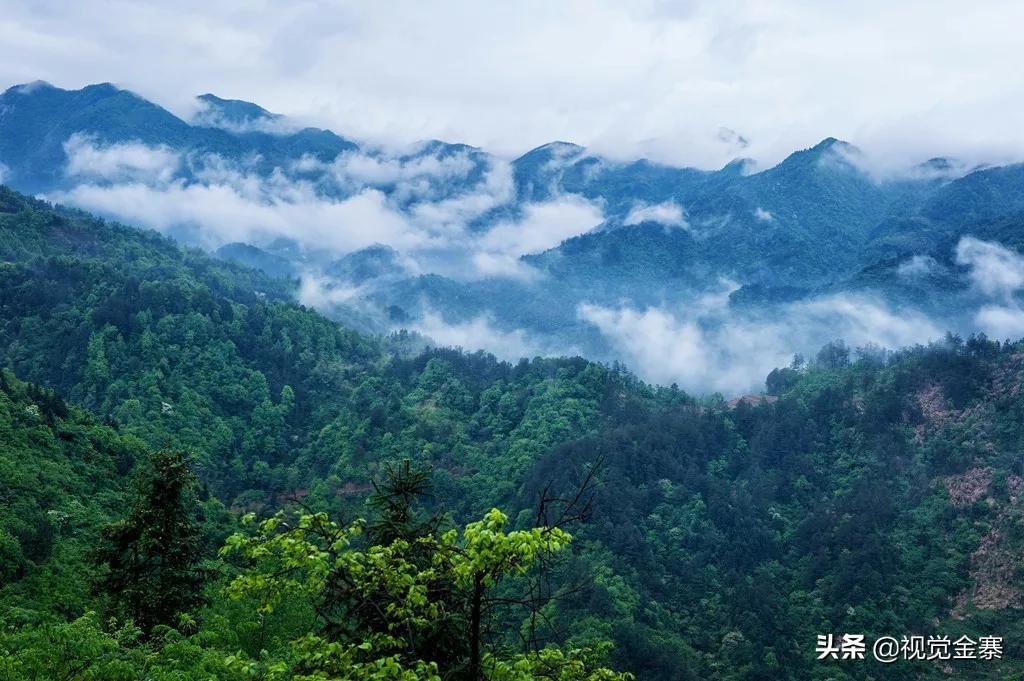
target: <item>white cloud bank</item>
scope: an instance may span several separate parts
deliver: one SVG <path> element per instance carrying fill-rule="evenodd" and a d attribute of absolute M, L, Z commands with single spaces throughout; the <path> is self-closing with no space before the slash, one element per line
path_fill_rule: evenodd
<path fill-rule="evenodd" d="M 997 243 L 983 241 L 973 237 L 964 237 L 959 241 L 955 252 L 957 262 L 970 268 L 970 276 L 976 289 L 994 301 L 984 305 L 977 311 L 974 320 L 977 326 L 990 336 L 999 339 L 1015 339 L 1024 336 L 1024 310 L 1016 296 L 1024 287 L 1024 256 Z"/>
<path fill-rule="evenodd" d="M 519 220 L 498 222 L 478 239 L 466 246 L 474 252 L 472 259 L 477 271 L 483 276 L 505 276 L 523 279 L 535 278 L 536 273 L 519 259 L 523 255 L 541 252 L 555 247 L 567 239 L 588 232 L 603 221 L 604 217 L 600 205 L 576 195 L 563 195 L 546 202 L 529 204 L 524 207 L 522 216 Z"/>
<path fill-rule="evenodd" d="M 399 214 L 390 207 L 383 193 L 376 190 L 366 190 L 344 200 L 334 201 L 320 199 L 309 187 L 298 184 L 281 187 L 283 192 L 265 199 L 253 196 L 242 186 L 234 184 L 188 184 L 179 180 L 160 187 L 134 182 L 108 186 L 82 184 L 51 198 L 104 214 L 118 216 L 121 220 L 165 231 L 181 228 L 197 228 L 204 246 L 211 248 L 233 241 L 260 243 L 279 236 L 295 239 L 301 243 L 344 253 L 378 243 L 404 248 L 416 247 L 430 241 L 430 236 L 417 231 Z"/>
<path fill-rule="evenodd" d="M 727 296 L 733 285 L 701 297 L 694 305 L 682 304 L 670 307 L 609 307 L 582 303 L 577 310 L 580 318 L 597 327 L 626 363 L 646 380 L 664 384 L 675 383 L 694 392 L 720 392 L 731 395 L 760 389 L 767 374 L 775 367 L 788 365 L 794 353 L 814 354 L 821 345 L 835 338 L 842 338 L 855 347 L 876 344 L 885 347 L 900 347 L 941 337 L 941 331 L 923 314 L 893 311 L 881 302 L 862 296 L 831 296 L 784 306 L 769 319 L 749 318 L 727 311 Z"/>
<path fill-rule="evenodd" d="M 624 226 L 632 226 L 647 222 L 657 223 L 667 227 L 673 227 L 688 228 L 684 210 L 679 204 L 673 201 L 669 201 L 657 204 L 636 203 L 630 210 L 623 222 Z"/>
<path fill-rule="evenodd" d="M 65 174 L 80 181 L 137 182 L 165 184 L 173 178 L 181 163 L 181 155 L 165 146 L 150 146 L 137 142 L 102 145 L 88 134 L 74 133 L 63 145 L 67 158 Z"/>
<path fill-rule="evenodd" d="M 1024 130 L 1017 115 L 1024 104 L 1024 74 L 1008 56 L 1019 52 L 1024 5 L 1013 1 L 910 0 L 906 2 L 808 3 L 801 0 L 638 1 L 482 3 L 465 0 L 402 4 L 400 11 L 385 3 L 215 3 L 186 0 L 139 3 L 87 0 L 55 6 L 30 0 L 10 0 L 0 23 L 0 81 L 12 84 L 43 78 L 68 87 L 112 79 L 179 112 L 195 108 L 194 96 L 202 91 L 256 100 L 266 108 L 321 124 L 353 137 L 391 144 L 432 138 L 459 140 L 511 155 L 559 138 L 574 141 L 623 159 L 648 155 L 660 161 L 719 167 L 739 152 L 768 165 L 831 134 L 876 152 L 920 161 L 937 154 L 993 162 L 1024 153 Z M 722 136 L 723 125 L 736 134 Z"/>
<path fill-rule="evenodd" d="M 897 273 L 902 277 L 911 279 L 926 276 L 938 270 L 940 266 L 936 260 L 930 256 L 924 255 L 916 255 L 900 263 L 897 269 Z"/>
<path fill-rule="evenodd" d="M 675 382 L 697 392 L 719 391 L 731 395 L 761 388 L 764 377 L 775 367 L 788 365 L 794 353 L 812 355 L 825 343 L 838 337 L 854 347 L 873 345 L 895 348 L 941 339 L 952 320 L 934 320 L 913 309 L 894 309 L 873 297 L 856 294 L 833 295 L 775 307 L 768 318 L 728 310 L 728 295 L 736 285 L 725 281 L 721 287 L 697 299 L 669 305 L 641 308 L 628 305 L 612 306 L 583 303 L 577 309 L 579 318 L 596 327 L 622 359 L 644 379 L 659 383 Z M 968 275 L 982 303 L 970 316 L 973 328 L 999 339 L 1024 337 L 1024 310 L 1017 297 L 1024 289 L 1024 256 L 1002 245 L 968 236 L 959 241 L 954 252 L 958 264 L 968 267 Z M 915 277 L 928 274 L 942 266 L 929 256 L 916 256 L 899 265 L 900 276 Z"/>
<path fill-rule="evenodd" d="M 458 347 L 470 351 L 485 349 L 500 359 L 508 361 L 516 361 L 523 357 L 530 358 L 547 353 L 543 344 L 532 338 L 523 329 L 503 330 L 498 328 L 492 317 L 485 315 L 478 316 L 469 321 L 454 323 L 446 322 L 440 313 L 428 310 L 411 328 L 429 338 L 436 344 L 443 347 Z"/>
<path fill-rule="evenodd" d="M 380 243 L 408 254 L 429 250 L 450 262 L 447 273 L 470 278 L 477 276 L 532 278 L 537 274 L 518 259 L 525 254 L 540 252 L 591 229 L 604 220 L 600 205 L 576 195 L 559 195 L 546 202 L 524 205 L 518 218 L 501 221 L 483 232 L 470 227 L 475 219 L 516 199 L 511 167 L 505 160 L 473 158 L 468 150 L 444 155 L 426 153 L 402 157 L 349 152 L 327 163 L 307 155 L 268 174 L 255 171 L 258 157 L 235 162 L 213 154 L 179 154 L 165 147 L 132 142 L 105 144 L 90 135 L 73 134 L 64 145 L 68 160 L 64 173 L 77 184 L 48 198 L 164 232 L 188 232 L 204 247 L 212 249 L 229 242 L 265 243 L 282 236 L 311 249 L 342 254 Z"/>
<path fill-rule="evenodd" d="M 1024 258 L 1019 254 L 997 243 L 984 241 L 968 236 L 959 241 L 955 252 L 957 263 L 970 267 L 970 276 L 975 286 L 983 293 L 990 296 L 1008 298 L 1024 286 Z"/>

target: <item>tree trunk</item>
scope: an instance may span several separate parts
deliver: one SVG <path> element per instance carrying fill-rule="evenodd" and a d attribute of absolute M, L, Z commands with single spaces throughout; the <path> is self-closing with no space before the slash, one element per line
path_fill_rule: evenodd
<path fill-rule="evenodd" d="M 477 575 L 474 579 L 474 588 L 471 606 L 470 625 L 470 649 L 469 676 L 470 681 L 478 681 L 482 678 L 480 654 L 481 642 L 481 617 L 483 594 L 483 581 L 481 576 Z"/>

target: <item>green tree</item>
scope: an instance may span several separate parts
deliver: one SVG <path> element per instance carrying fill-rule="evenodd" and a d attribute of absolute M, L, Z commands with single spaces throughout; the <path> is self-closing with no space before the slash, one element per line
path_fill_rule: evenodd
<path fill-rule="evenodd" d="M 545 677 L 567 681 L 624 680 L 632 677 L 599 667 L 593 650 L 549 648 L 511 655 L 489 640 L 483 619 L 498 600 L 490 598 L 495 588 L 506 576 L 525 573 L 541 556 L 566 549 L 572 537 L 559 527 L 536 527 L 526 530 L 506 531 L 507 516 L 493 508 L 482 520 L 457 529 L 357 548 L 356 544 L 367 528 L 363 520 L 342 527 L 323 513 L 291 516 L 281 512 L 257 524 L 255 533 L 231 535 L 221 554 L 246 557 L 249 565 L 230 582 L 226 592 L 235 599 L 253 599 L 259 611 L 269 616 L 283 603 L 299 597 L 313 603 L 325 626 L 340 608 L 354 615 L 349 629 L 324 627 L 295 641 L 276 659 L 254 661 L 240 654 L 231 659 L 233 666 L 278 679 L 296 673 L 299 678 L 500 680 L 528 681 Z M 439 627 L 456 639 L 445 648 L 464 651 L 461 656 L 435 655 L 435 649 L 421 642 L 435 640 Z"/>
<path fill-rule="evenodd" d="M 201 604 L 201 589 L 204 576 L 200 565 L 200 526 L 196 518 L 195 477 L 189 468 L 185 456 L 179 452 L 164 451 L 151 455 L 150 470 L 139 481 L 138 496 L 127 517 L 103 528 L 101 545 L 97 552 L 98 561 L 105 569 L 99 587 L 112 597 L 115 613 L 129 618 L 146 633 L 158 625 L 176 625 L 181 616 Z"/>

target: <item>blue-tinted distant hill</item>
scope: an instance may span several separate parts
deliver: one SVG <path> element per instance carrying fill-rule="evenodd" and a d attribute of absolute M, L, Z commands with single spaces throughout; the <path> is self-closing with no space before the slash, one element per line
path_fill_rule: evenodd
<path fill-rule="evenodd" d="M 68 185 L 64 174 L 67 158 L 64 146 L 73 134 L 86 134 L 105 144 L 136 142 L 152 146 L 165 146 L 175 151 L 213 153 L 231 159 L 258 155 L 257 165 L 268 172 L 288 161 L 307 155 L 326 161 L 331 160 L 341 153 L 357 149 L 357 145 L 328 131 L 312 128 L 299 129 L 286 134 L 272 133 L 255 129 L 232 130 L 200 124 L 192 125 L 157 105 L 109 83 L 88 86 L 80 90 L 64 90 L 43 82 L 11 87 L 0 96 L 0 159 L 6 167 L 6 182 L 22 191 L 43 192 Z M 208 107 L 199 123 L 209 123 L 218 112 L 222 123 L 251 120 L 256 110 L 270 116 L 254 104 L 219 99 L 211 95 L 203 95 Z"/>
<path fill-rule="evenodd" d="M 604 359 L 613 358 L 607 343 L 578 313 L 583 302 L 616 307 L 684 309 L 727 280 L 734 289 L 729 305 L 769 316 L 775 307 L 834 293 L 868 292 L 893 305 L 952 314 L 962 321 L 971 301 L 968 272 L 952 253 L 960 239 L 970 235 L 1014 248 L 1024 246 L 1024 166 L 967 168 L 953 159 L 935 158 L 899 174 L 875 175 L 857 147 L 830 137 L 766 169 L 740 158 L 714 171 L 638 160 L 610 160 L 572 142 L 551 142 L 509 160 L 466 145 L 434 139 L 401 151 L 388 151 L 296 122 L 250 102 L 201 94 L 197 112 L 187 121 L 133 93 L 106 83 L 68 91 L 43 82 L 12 87 L 0 96 L 0 168 L 3 182 L 28 193 L 71 197 L 84 182 L 107 189 L 131 182 L 146 188 L 128 219 L 120 215 L 115 200 L 92 209 L 145 226 L 145 203 L 170 187 L 186 197 L 189 189 L 214 187 L 232 176 L 228 197 L 237 199 L 207 224 L 164 224 L 161 229 L 280 278 L 313 277 L 312 301 L 368 331 L 382 331 L 422 322 L 428 314 L 458 325 L 483 317 L 498 331 L 527 335 Z M 535 208 L 569 202 L 593 207 L 595 222 L 570 232 L 562 231 L 557 210 L 542 223 L 529 223 Z M 157 180 L 99 172 L 120 154 L 153 154 Z M 505 269 L 479 270 L 477 256 L 502 257 Z M 331 235 L 346 231 L 362 235 L 349 246 L 337 246 Z M 238 243 L 251 221 L 264 219 L 250 243 Z M 908 278 L 915 264 L 933 262 L 942 267 Z M 357 211 L 334 210 L 352 197 L 363 201 Z M 86 153 L 75 172 L 68 153 Z M 220 220 L 232 222 L 221 242 Z M 564 236 L 546 239 L 545 229 Z"/>

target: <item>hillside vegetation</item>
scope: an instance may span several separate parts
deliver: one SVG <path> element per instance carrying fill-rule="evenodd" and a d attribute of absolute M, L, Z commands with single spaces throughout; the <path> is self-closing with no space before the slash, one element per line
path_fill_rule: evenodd
<path fill-rule="evenodd" d="M 571 358 L 500 362 L 486 354 L 439 349 L 410 353 L 416 339 L 364 337 L 291 302 L 290 284 L 175 246 L 163 238 L 34 201 L 4 189 L 0 191 L 0 515 L 0 678 L 137 679 L 277 678 L 614 679 L 619 671 L 644 679 L 825 679 L 1016 678 L 1024 673 L 1021 613 L 1023 345 L 971 337 L 891 353 L 832 344 L 811 360 L 772 372 L 764 396 L 728 403 L 644 384 L 622 369 Z M 884 667 L 870 661 L 815 661 L 816 634 L 1004 636 L 1003 660 L 903 661 Z"/>

